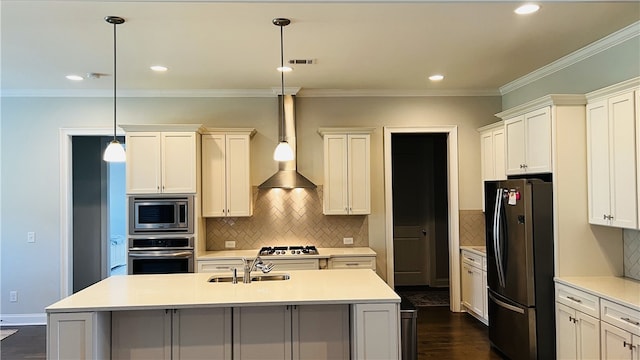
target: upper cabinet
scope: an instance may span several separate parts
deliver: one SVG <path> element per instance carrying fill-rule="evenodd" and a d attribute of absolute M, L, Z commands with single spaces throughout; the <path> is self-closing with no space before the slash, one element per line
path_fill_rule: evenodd
<path fill-rule="evenodd" d="M 505 120 L 504 125 L 506 141 L 506 175 L 514 175 L 552 172 L 551 121 L 550 106 L 536 110 L 511 118 Z"/>
<path fill-rule="evenodd" d="M 324 146 L 324 177 L 323 200 L 323 214 L 328 215 L 363 215 L 371 213 L 370 154 L 370 135 L 374 128 L 320 128 L 319 133 L 323 136 Z"/>
<path fill-rule="evenodd" d="M 491 124 L 479 129 L 481 141 L 481 162 L 482 180 L 501 180 L 506 179 L 505 162 L 505 132 L 503 122 L 496 122 L 498 123 Z"/>
<path fill-rule="evenodd" d="M 141 125 L 122 125 L 126 132 L 126 181 L 127 193 L 132 194 L 165 193 L 196 193 L 198 188 L 199 154 L 200 135 L 198 131 L 199 125 L 151 126 Z M 172 131 L 148 131 L 161 129 L 165 128 Z"/>
<path fill-rule="evenodd" d="M 621 93 L 612 94 L 597 98 L 590 98 L 587 107 L 587 147 L 589 222 L 595 224 L 634 229 L 638 227 L 637 158 L 637 135 L 638 117 L 635 98 L 638 91 L 628 90 Z"/>
<path fill-rule="evenodd" d="M 217 129 L 207 128 L 202 137 L 202 217 L 236 217 L 252 215 L 252 193 L 250 179 L 250 139 L 255 133 L 255 129 Z"/>

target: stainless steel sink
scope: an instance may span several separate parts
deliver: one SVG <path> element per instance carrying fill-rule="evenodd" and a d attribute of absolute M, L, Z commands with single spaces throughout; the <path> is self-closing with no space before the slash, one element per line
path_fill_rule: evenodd
<path fill-rule="evenodd" d="M 265 274 L 263 275 L 251 275 L 251 282 L 258 281 L 275 281 L 290 280 L 290 274 Z M 224 283 L 233 281 L 233 277 L 225 274 L 226 275 L 214 275 L 209 278 L 208 282 L 217 283 Z M 238 276 L 238 283 L 242 283 L 242 276 Z"/>

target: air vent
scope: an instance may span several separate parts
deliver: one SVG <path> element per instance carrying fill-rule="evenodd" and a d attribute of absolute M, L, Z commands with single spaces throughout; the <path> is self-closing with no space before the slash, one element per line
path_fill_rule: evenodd
<path fill-rule="evenodd" d="M 302 64 L 313 64 L 317 61 L 313 59 L 291 59 L 287 62 L 290 64 L 297 64 L 295 65 Z"/>

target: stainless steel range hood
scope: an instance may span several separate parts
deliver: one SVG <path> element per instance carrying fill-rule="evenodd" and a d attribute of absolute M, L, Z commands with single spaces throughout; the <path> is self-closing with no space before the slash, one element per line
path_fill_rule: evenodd
<path fill-rule="evenodd" d="M 284 109 L 284 124 L 280 123 L 279 134 L 284 134 L 284 140 L 288 142 L 292 149 L 294 154 L 294 160 L 290 161 L 279 162 L 279 170 L 272 176 L 264 182 L 257 188 L 261 189 L 280 188 L 286 189 L 301 188 L 316 188 L 316 185 L 299 173 L 297 171 L 297 148 L 296 135 L 295 112 L 295 95 L 278 95 L 280 112 Z M 284 101 L 284 107 L 282 105 L 282 101 Z M 283 118 L 281 113 L 279 118 Z"/>

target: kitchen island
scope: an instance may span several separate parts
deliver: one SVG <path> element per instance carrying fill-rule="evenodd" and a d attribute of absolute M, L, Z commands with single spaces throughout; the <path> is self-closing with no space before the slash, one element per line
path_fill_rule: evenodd
<path fill-rule="evenodd" d="M 355 270 L 289 271 L 289 280 L 259 281 L 244 285 L 241 274 L 237 285 L 230 282 L 209 283 L 210 273 L 185 274 L 118 276 L 110 277 L 48 307 L 47 351 L 49 359 L 83 358 L 92 359 L 126 358 L 185 359 L 249 359 L 258 357 L 264 359 L 340 359 L 400 359 L 400 297 L 371 270 Z"/>

